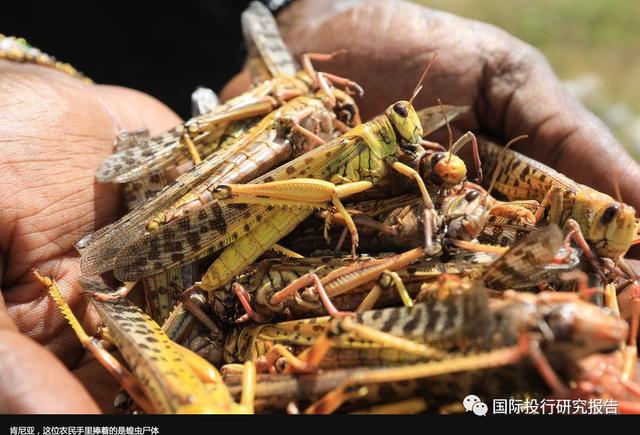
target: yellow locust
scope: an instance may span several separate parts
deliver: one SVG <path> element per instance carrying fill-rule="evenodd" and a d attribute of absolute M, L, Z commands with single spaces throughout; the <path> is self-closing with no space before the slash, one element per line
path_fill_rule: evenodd
<path fill-rule="evenodd" d="M 347 218 L 340 200 L 341 196 L 366 189 L 385 175 L 391 167 L 416 180 L 426 204 L 432 204 L 420 175 L 395 159 L 404 152 L 411 152 L 421 144 L 423 131 L 417 114 L 409 101 L 401 101 L 389 106 L 385 113 L 339 137 L 286 164 L 248 184 L 240 185 L 218 186 L 217 193 L 224 201 L 214 202 L 187 215 L 189 221 L 177 221 L 143 237 L 124 248 L 117 256 L 114 271 L 117 278 L 126 281 L 134 280 L 152 273 L 156 270 L 185 260 L 185 254 L 214 246 L 221 248 L 230 244 L 220 255 L 209 269 L 198 286 L 210 291 L 221 287 L 296 226 L 317 207 L 323 207 L 330 200 Z M 357 234 L 351 222 L 353 247 L 357 246 Z"/>
<path fill-rule="evenodd" d="M 127 369 L 103 347 L 97 338 L 87 335 L 65 301 L 55 281 L 34 272 L 35 277 L 46 287 L 82 343 L 120 384 L 145 413 L 204 413 L 208 414 L 253 413 L 253 391 L 255 384 L 255 366 L 250 362 L 243 368 L 243 383 L 246 387 L 239 404 L 234 402 L 218 371 L 201 357 L 189 350 L 172 342 L 155 322 L 137 307 L 125 299 L 107 302 L 91 299 L 93 304 L 106 328 L 101 337 L 116 346 L 131 370 Z M 86 290 L 95 294 L 110 293 L 110 289 L 99 282 L 84 279 L 80 282 Z"/>

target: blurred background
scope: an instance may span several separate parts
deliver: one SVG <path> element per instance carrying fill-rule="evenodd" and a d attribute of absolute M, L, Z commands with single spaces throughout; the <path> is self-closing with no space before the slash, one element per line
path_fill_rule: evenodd
<path fill-rule="evenodd" d="M 609 125 L 614 133 L 636 159 L 640 161 L 640 1 L 627 0 L 413 0 L 417 3 L 466 17 L 494 24 L 537 47 L 546 55 L 555 70 L 571 93 L 580 99 Z"/>
<path fill-rule="evenodd" d="M 238 16 L 251 0 L 183 0 L 178 4 L 171 2 L 112 1 L 108 2 L 5 2 L 0 17 L 0 33 L 24 37 L 35 46 L 75 66 L 100 83 L 111 83 L 135 88 L 155 96 L 167 104 L 184 118 L 191 112 L 187 95 L 200 84 L 219 90 L 230 77 L 241 68 L 244 56 Z M 413 0 L 418 3 L 497 25 L 542 50 L 570 91 L 606 122 L 634 157 L 640 158 L 640 0 Z"/>

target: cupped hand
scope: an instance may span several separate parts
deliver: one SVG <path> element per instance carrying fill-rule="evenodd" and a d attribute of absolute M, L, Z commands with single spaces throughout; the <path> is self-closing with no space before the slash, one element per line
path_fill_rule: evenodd
<path fill-rule="evenodd" d="M 619 179 L 624 201 L 640 210 L 640 191 L 635 187 L 640 175 L 640 169 L 602 122 L 568 94 L 542 54 L 536 49 L 492 25 L 470 20 L 403 1 L 380 0 L 364 1 L 300 0 L 284 10 L 279 19 L 286 43 L 298 57 L 305 52 L 327 52 L 346 47 L 348 54 L 329 63 L 317 64 L 317 68 L 355 80 L 366 90 L 360 106 L 364 119 L 380 113 L 390 104 L 400 99 L 408 99 L 420 75 L 435 51 L 440 53 L 415 103 L 416 109 L 437 104 L 436 98 L 441 98 L 445 104 L 471 105 L 472 111 L 458 123 L 463 128 L 482 132 L 497 139 L 506 141 L 523 134 L 529 135 L 529 139 L 513 147 L 557 169 L 575 180 L 610 194 L 614 193 L 614 180 Z M 234 80 L 224 93 L 223 97 L 237 93 L 248 85 L 248 76 L 243 74 Z"/>
<path fill-rule="evenodd" d="M 38 66 L 13 64 L 0 60 L 0 246 L 2 253 L 0 272 L 4 302 L 0 298 L 0 412 L 98 412 L 97 405 L 76 378 L 53 356 L 52 352 L 72 368 L 84 354 L 54 304 L 29 274 L 31 267 L 57 279 L 68 302 L 90 332 L 97 324 L 78 288 L 79 259 L 72 245 L 80 238 L 116 217 L 119 197 L 114 187 L 95 183 L 95 170 L 102 159 L 111 152 L 119 128 L 130 129 L 149 128 L 153 134 L 173 126 L 179 121 L 173 113 L 152 98 L 128 89 L 89 85 L 58 72 Z M 435 104 L 437 96 L 447 104 L 472 105 L 472 112 L 461 121 L 461 127 L 480 131 L 504 140 L 526 133 L 530 139 L 519 149 L 573 178 L 609 193 L 613 192 L 613 178 L 619 178 L 624 200 L 640 207 L 640 193 L 635 188 L 635 180 L 640 179 L 640 170 L 601 121 L 568 95 L 542 55 L 537 50 L 494 27 L 400 1 L 359 1 L 299 0 L 283 12 L 279 18 L 287 44 L 296 55 L 347 48 L 350 53 L 320 68 L 352 79 L 364 86 L 366 93 L 361 105 L 364 118 L 380 113 L 391 102 L 408 98 L 428 60 L 437 49 L 440 54 L 415 104 L 418 108 Z M 107 376 L 103 369 L 85 366 L 75 372 L 95 398 L 104 392 Z M 234 79 L 222 97 L 243 92 L 248 85 L 247 73 Z"/>
<path fill-rule="evenodd" d="M 119 196 L 115 186 L 96 184 L 95 171 L 102 159 L 112 152 L 115 137 L 119 129 L 149 128 L 153 134 L 178 124 L 179 118 L 159 102 L 139 92 L 114 87 L 90 85 L 52 69 L 39 66 L 0 61 L 0 246 L 2 254 L 0 261 L 1 294 L 0 305 L 0 412 L 97 412 L 96 404 L 78 381 L 51 352 L 60 358 L 69 367 L 75 367 L 84 353 L 44 288 L 31 277 L 30 269 L 35 268 L 41 273 L 56 278 L 65 297 L 88 331 L 93 332 L 97 323 L 80 291 L 77 281 L 80 275 L 79 258 L 73 245 L 77 240 L 115 218 L 118 212 Z M 104 387 L 106 372 L 82 368 L 78 374 L 90 391 L 97 391 Z"/>

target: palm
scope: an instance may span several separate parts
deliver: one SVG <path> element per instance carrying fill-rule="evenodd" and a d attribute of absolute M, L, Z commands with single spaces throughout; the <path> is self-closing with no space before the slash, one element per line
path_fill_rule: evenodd
<path fill-rule="evenodd" d="M 29 270 L 34 268 L 57 279 L 70 305 L 89 331 L 95 330 L 96 323 L 87 310 L 88 305 L 80 295 L 77 279 L 79 275 L 79 258 L 73 245 L 78 239 L 114 218 L 118 210 L 118 192 L 115 186 L 96 184 L 94 175 L 97 165 L 112 149 L 117 128 L 136 128 L 147 127 L 154 131 L 165 129 L 179 122 L 178 118 L 166 108 L 148 96 L 122 89 L 86 85 L 78 80 L 42 67 L 1 63 L 0 68 L 0 99 L 3 103 L 0 113 L 0 135 L 3 145 L 0 180 L 3 191 L 0 200 L 0 239 L 2 243 L 2 290 L 9 316 L 20 331 L 48 348 L 69 365 L 74 365 L 83 352 L 51 300 L 44 295 L 42 286 L 32 279 Z"/>

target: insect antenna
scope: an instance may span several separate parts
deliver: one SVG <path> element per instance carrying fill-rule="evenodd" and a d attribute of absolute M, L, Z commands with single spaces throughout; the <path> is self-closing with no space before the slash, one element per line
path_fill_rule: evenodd
<path fill-rule="evenodd" d="M 422 84 L 424 80 L 429 72 L 438 54 L 438 51 L 435 51 L 433 55 L 422 74 L 408 102 L 412 104 L 414 100 L 421 90 L 422 88 Z"/>
<path fill-rule="evenodd" d="M 614 176 L 612 181 L 616 200 L 621 203 L 623 203 L 623 200 L 620 187 L 620 180 L 619 175 L 617 172 Z"/>
<path fill-rule="evenodd" d="M 448 148 L 449 154 L 448 163 L 450 162 L 452 153 L 451 151 L 453 142 L 452 131 L 448 118 L 446 111 L 439 97 L 437 100 L 445 120 L 445 124 L 447 129 L 448 135 Z"/>

